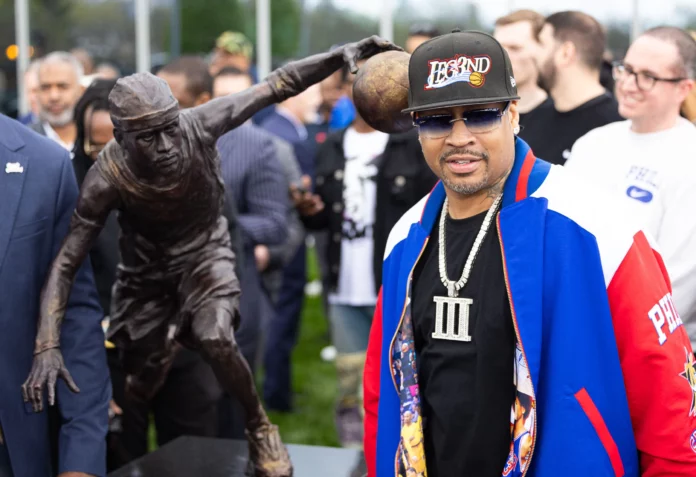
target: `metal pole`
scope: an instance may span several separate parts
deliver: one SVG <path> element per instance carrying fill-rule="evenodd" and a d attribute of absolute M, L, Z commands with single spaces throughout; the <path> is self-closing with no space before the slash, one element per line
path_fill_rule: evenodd
<path fill-rule="evenodd" d="M 632 5 L 632 19 L 631 38 L 631 42 L 635 41 L 635 40 L 640 34 L 640 21 L 639 4 L 639 0 L 633 0 Z"/>
<path fill-rule="evenodd" d="M 18 98 L 18 107 L 20 116 L 28 113 L 29 109 L 27 94 L 23 80 L 25 71 L 27 70 L 30 61 L 30 36 L 28 0 L 15 0 L 15 28 L 16 40 L 15 42 L 18 47 L 18 55 L 16 61 L 16 67 Z"/>
<path fill-rule="evenodd" d="M 181 56 L 181 29 L 180 6 L 180 0 L 172 0 L 170 16 L 170 54 L 172 59 Z"/>
<path fill-rule="evenodd" d="M 393 41 L 394 37 L 393 30 L 393 0 L 382 0 L 382 10 L 380 18 L 380 27 L 379 36 L 389 41 Z"/>
<path fill-rule="evenodd" d="M 150 28 L 150 9 L 149 0 L 135 0 L 135 19 L 136 41 L 136 68 L 137 72 L 149 72 L 151 68 Z"/>
<path fill-rule="evenodd" d="M 265 79 L 271 70 L 271 27 L 270 4 L 270 0 L 256 0 L 256 24 L 257 36 L 256 40 L 257 58 L 257 75 L 259 80 Z"/>

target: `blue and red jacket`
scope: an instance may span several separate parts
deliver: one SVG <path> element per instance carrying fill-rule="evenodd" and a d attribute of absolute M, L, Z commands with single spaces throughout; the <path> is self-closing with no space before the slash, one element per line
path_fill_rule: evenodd
<path fill-rule="evenodd" d="M 504 271 L 517 339 L 516 378 L 518 398 L 512 408 L 510 456 L 500 476 L 566 477 L 643 476 L 696 476 L 696 365 L 689 339 L 671 299 L 671 283 L 656 246 L 617 204 L 611 204 L 584 184 L 568 176 L 566 170 L 535 158 L 527 144 L 517 138 L 515 164 L 506 184 L 496 227 L 503 255 Z M 382 285 L 371 332 L 364 375 L 365 449 L 369 477 L 405 476 L 408 466 L 425 475 L 417 375 L 408 377 L 408 385 L 401 385 L 405 368 L 397 361 L 419 359 L 410 351 L 402 357 L 402 345 L 412 339 L 410 300 L 412 272 L 427 242 L 446 195 L 440 182 L 431 193 L 404 215 L 391 232 L 385 255 Z M 406 409 L 415 418 L 402 427 Z"/>

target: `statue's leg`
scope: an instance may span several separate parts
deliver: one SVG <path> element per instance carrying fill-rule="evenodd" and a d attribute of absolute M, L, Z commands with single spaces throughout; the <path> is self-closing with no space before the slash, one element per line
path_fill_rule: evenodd
<path fill-rule="evenodd" d="M 125 391 L 130 398 L 146 402 L 150 400 L 163 385 L 174 357 L 177 345 L 175 339 L 178 321 L 177 302 L 175 298 L 165 293 L 160 285 L 146 280 L 142 277 L 119 280 L 114 288 L 114 295 L 112 309 L 112 319 L 107 337 L 117 348 L 126 376 Z"/>
<path fill-rule="evenodd" d="M 256 477 L 292 477 L 292 467 L 287 451 L 281 440 L 277 426 L 271 424 L 261 404 L 250 367 L 241 353 L 234 336 L 234 331 L 238 323 L 240 286 L 235 272 L 235 258 L 231 248 L 226 223 L 222 220 L 206 245 L 193 256 L 185 257 L 191 265 L 187 274 L 180 284 L 178 290 L 183 323 L 177 338 L 183 345 L 199 350 L 204 358 L 211 366 L 221 386 L 228 394 L 236 397 L 243 407 L 246 421 L 245 425 L 249 446 L 249 462 Z"/>
<path fill-rule="evenodd" d="M 246 430 L 249 443 L 250 460 L 255 466 L 254 472 L 257 477 L 291 477 L 292 468 L 286 448 L 282 443 L 277 427 L 271 424 L 261 404 L 250 368 L 240 351 L 234 338 L 233 323 L 236 312 L 231 299 L 214 299 L 199 308 L 192 317 L 191 326 L 191 337 L 195 347 L 200 351 L 215 373 L 223 389 L 231 395 L 235 395 L 244 408 L 246 419 Z"/>

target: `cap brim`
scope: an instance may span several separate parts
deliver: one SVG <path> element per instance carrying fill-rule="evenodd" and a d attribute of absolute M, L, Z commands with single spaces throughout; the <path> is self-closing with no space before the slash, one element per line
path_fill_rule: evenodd
<path fill-rule="evenodd" d="M 418 112 L 436 109 L 448 108 L 452 107 L 485 104 L 510 101 L 519 100 L 520 96 L 509 96 L 507 97 L 475 98 L 450 100 L 441 102 L 407 108 L 400 112 L 404 113 Z"/>

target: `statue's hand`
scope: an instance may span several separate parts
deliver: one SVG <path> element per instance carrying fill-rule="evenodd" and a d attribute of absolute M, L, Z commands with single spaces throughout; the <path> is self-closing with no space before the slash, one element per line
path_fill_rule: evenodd
<path fill-rule="evenodd" d="M 355 74 L 358 70 L 357 61 L 371 57 L 382 52 L 394 50 L 399 51 L 403 51 L 403 49 L 389 41 L 377 36 L 372 36 L 355 43 L 346 44 L 343 48 L 343 55 L 346 62 L 349 66 L 351 73 Z"/>
<path fill-rule="evenodd" d="M 24 402 L 31 402 L 33 407 L 34 412 L 41 412 L 43 408 L 42 396 L 44 384 L 46 384 L 48 389 L 48 400 L 51 407 L 55 402 L 55 388 L 57 379 L 59 376 L 63 378 L 70 390 L 76 393 L 80 392 L 77 386 L 65 366 L 62 355 L 59 348 L 51 348 L 35 355 L 31 371 L 29 377 L 22 386 L 22 391 Z"/>

